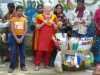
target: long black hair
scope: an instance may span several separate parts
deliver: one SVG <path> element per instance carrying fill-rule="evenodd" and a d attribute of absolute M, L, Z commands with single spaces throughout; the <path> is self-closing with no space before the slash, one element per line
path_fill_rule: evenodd
<path fill-rule="evenodd" d="M 61 8 L 61 13 L 63 13 L 63 6 L 61 4 L 57 4 L 54 9 L 54 14 L 57 15 L 57 7 L 60 6 Z"/>
<path fill-rule="evenodd" d="M 43 4 L 39 4 L 37 7 L 38 10 L 40 7 L 43 8 Z"/>
<path fill-rule="evenodd" d="M 39 4 L 37 7 L 37 12 L 39 13 L 43 13 L 43 10 L 41 12 L 38 10 L 43 9 L 44 6 L 42 5 L 44 4 Z"/>

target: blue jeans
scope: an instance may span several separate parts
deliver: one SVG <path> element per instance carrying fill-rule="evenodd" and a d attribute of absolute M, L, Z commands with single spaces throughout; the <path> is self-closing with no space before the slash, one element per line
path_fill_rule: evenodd
<path fill-rule="evenodd" d="M 14 69 L 16 66 L 16 55 L 17 53 L 16 53 L 18 49 L 18 52 L 20 59 L 20 66 L 21 68 L 25 66 L 25 56 L 24 43 L 24 39 L 23 42 L 21 44 L 17 44 L 15 39 L 12 34 L 9 34 L 9 43 L 11 40 L 10 46 L 9 46 L 11 50 L 10 53 L 10 68 Z M 19 36 L 19 38 L 20 38 L 20 37 Z"/>
<path fill-rule="evenodd" d="M 79 36 L 78 31 L 79 30 L 73 30 L 72 33 L 72 37 L 78 37 Z"/>
<path fill-rule="evenodd" d="M 95 36 L 97 37 L 94 37 L 96 42 L 94 46 L 93 44 L 92 50 L 93 48 L 94 56 L 95 63 L 100 64 L 100 36 Z"/>

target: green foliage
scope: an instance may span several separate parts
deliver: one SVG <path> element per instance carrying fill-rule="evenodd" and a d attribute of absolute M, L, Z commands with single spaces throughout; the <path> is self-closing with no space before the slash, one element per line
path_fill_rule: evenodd
<path fill-rule="evenodd" d="M 68 67 L 68 66 L 63 64 L 62 67 L 63 65 L 63 70 L 66 71 L 80 71 L 85 69 L 85 66 L 84 61 L 80 66 L 79 68 L 74 67 L 76 66 Z"/>
<path fill-rule="evenodd" d="M 65 4 L 65 0 L 61 0 L 61 4 L 62 4 L 65 11 L 67 11 L 68 8 L 66 2 Z"/>

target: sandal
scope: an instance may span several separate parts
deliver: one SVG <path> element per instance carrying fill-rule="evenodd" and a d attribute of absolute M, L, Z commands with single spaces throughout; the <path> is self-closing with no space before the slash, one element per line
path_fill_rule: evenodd
<path fill-rule="evenodd" d="M 39 71 L 40 69 L 40 67 L 39 66 L 35 66 L 35 71 Z"/>

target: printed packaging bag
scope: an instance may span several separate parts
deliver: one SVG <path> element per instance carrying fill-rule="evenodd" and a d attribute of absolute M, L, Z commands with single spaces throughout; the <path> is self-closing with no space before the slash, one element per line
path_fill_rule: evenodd
<path fill-rule="evenodd" d="M 86 50 L 90 50 L 92 46 L 93 38 L 94 37 L 83 37 L 85 38 L 80 38 L 78 49 L 78 50 L 82 50 L 82 51 Z"/>
<path fill-rule="evenodd" d="M 79 44 L 79 38 L 73 37 L 72 36 L 69 40 L 69 44 L 71 49 L 73 52 L 77 52 L 77 51 Z"/>

